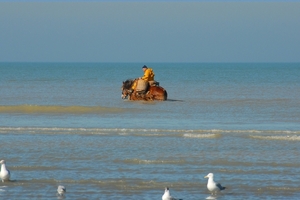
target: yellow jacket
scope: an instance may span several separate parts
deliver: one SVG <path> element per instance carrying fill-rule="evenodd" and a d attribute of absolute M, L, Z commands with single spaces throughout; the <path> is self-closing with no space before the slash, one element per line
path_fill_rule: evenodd
<path fill-rule="evenodd" d="M 147 68 L 144 73 L 143 77 L 140 78 L 147 81 L 154 81 L 154 77 L 155 75 L 152 69 L 151 68 Z M 135 90 L 137 85 L 137 79 L 133 84 L 131 88 L 133 89 L 131 90 Z"/>
<path fill-rule="evenodd" d="M 151 68 L 147 68 L 145 71 L 143 76 L 142 79 L 148 81 L 153 81 L 154 79 L 155 74 L 154 73 L 152 69 Z"/>

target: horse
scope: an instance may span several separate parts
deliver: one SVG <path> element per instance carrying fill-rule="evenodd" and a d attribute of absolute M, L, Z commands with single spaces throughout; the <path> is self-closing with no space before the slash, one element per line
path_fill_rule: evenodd
<path fill-rule="evenodd" d="M 154 100 L 163 101 L 167 100 L 167 92 L 163 87 L 156 85 L 149 85 L 147 90 L 144 92 L 132 91 L 132 85 L 139 79 L 126 79 L 128 80 L 124 81 L 122 87 L 121 86 L 122 92 L 122 99 L 126 99 L 127 98 L 130 100 L 136 101 L 137 100 L 152 101 Z"/>

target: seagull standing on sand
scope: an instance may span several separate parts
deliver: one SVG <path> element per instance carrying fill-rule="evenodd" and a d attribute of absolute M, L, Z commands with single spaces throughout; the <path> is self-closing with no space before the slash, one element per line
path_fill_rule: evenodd
<path fill-rule="evenodd" d="M 57 190 L 58 194 L 58 195 L 63 196 L 64 196 L 64 193 L 66 193 L 66 188 L 64 186 L 60 185 L 59 185 Z"/>
<path fill-rule="evenodd" d="M 181 200 L 183 199 L 179 199 L 173 198 L 170 194 L 170 192 L 168 187 L 166 187 L 165 190 L 165 192 L 163 196 L 162 195 L 162 200 Z"/>
<path fill-rule="evenodd" d="M 213 177 L 214 177 L 213 173 L 209 173 L 208 175 L 203 178 L 208 178 L 207 188 L 211 193 L 212 195 L 217 192 L 225 189 L 226 188 L 220 185 L 222 184 L 214 182 Z"/>
<path fill-rule="evenodd" d="M 2 182 L 7 181 L 9 181 L 10 177 L 10 171 L 6 168 L 5 161 L 6 160 L 2 160 L 0 161 L 1 167 L 0 177 L 2 180 Z"/>

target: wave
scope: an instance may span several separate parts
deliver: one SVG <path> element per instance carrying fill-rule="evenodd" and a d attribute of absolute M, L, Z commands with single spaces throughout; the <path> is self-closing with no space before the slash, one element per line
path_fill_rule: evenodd
<path fill-rule="evenodd" d="M 23 185 L 28 183 L 33 184 L 45 184 L 45 183 L 50 185 L 64 183 L 64 184 L 73 185 L 97 185 L 101 187 L 102 188 L 106 188 L 112 190 L 118 188 L 123 188 L 135 190 L 155 189 L 162 190 L 168 185 L 172 185 L 174 189 L 174 187 L 182 188 L 185 187 L 199 187 L 199 183 L 180 181 L 182 182 L 175 182 L 177 183 L 169 182 L 162 182 L 153 180 L 149 180 L 136 178 L 122 178 L 118 179 L 114 178 L 106 179 L 79 179 L 81 180 L 75 179 L 46 179 L 42 179 L 21 180 L 15 180 L 15 184 L 19 183 Z"/>
<path fill-rule="evenodd" d="M 184 160 L 151 160 L 135 159 L 126 159 L 124 160 L 116 160 L 115 162 L 119 163 L 134 164 L 173 164 L 171 165 L 178 164 L 183 164 L 187 162 Z"/>
<path fill-rule="evenodd" d="M 121 113 L 127 111 L 132 111 L 136 109 L 123 108 L 113 107 L 91 106 L 80 106 L 76 105 L 72 106 L 48 105 L 29 105 L 26 104 L 22 105 L 0 105 L 0 113 L 4 113 L 25 114 L 96 114 L 117 113 Z"/>
<path fill-rule="evenodd" d="M 12 133 L 19 134 L 67 134 L 90 135 L 104 135 L 102 136 L 108 135 L 125 136 L 148 137 L 161 137 L 194 138 L 203 139 L 214 138 L 218 138 L 222 136 L 220 133 L 209 133 L 209 131 L 199 130 L 174 130 L 152 129 L 126 129 L 114 128 L 110 129 L 102 128 L 64 128 L 52 127 L 54 128 L 48 127 L 0 127 L 0 134 L 6 134 L 4 133 L 14 134 Z"/>
<path fill-rule="evenodd" d="M 219 138 L 227 134 L 232 134 L 241 135 L 245 134 L 249 137 L 255 139 L 277 139 L 296 140 L 300 140 L 300 131 L 280 130 L 223 130 L 213 129 L 209 130 L 201 129 L 194 130 L 176 129 L 151 129 L 129 128 L 85 128 L 49 127 L 0 127 L 0 133 L 14 133 L 23 134 L 21 133 L 30 134 L 68 134 L 101 135 L 114 135 L 129 136 L 152 137 L 172 137 L 195 138 Z"/>
<path fill-rule="evenodd" d="M 207 192 L 206 187 L 206 182 L 197 180 L 169 182 L 165 181 L 150 180 L 135 178 L 115 178 L 111 179 L 47 179 L 42 179 L 20 180 L 15 180 L 13 185 L 22 185 L 22 187 L 26 187 L 28 185 L 38 185 L 40 184 L 45 185 L 57 185 L 62 183 L 66 184 L 70 187 L 78 186 L 79 184 L 82 188 L 87 187 L 91 187 L 89 192 L 93 193 L 99 191 L 95 191 L 92 189 L 96 188 L 99 190 L 99 188 L 110 191 L 121 190 L 128 192 L 128 191 L 143 192 L 151 190 L 160 191 L 163 195 L 163 190 L 166 186 L 170 186 L 176 191 L 185 190 L 191 192 L 190 196 L 198 195 L 203 192 Z M 247 184 L 247 180 L 237 178 L 231 181 L 237 182 L 234 186 L 236 191 L 248 191 L 247 193 L 243 193 L 239 195 L 245 195 L 245 200 L 252 193 L 256 194 L 261 196 L 262 192 L 267 195 L 272 197 L 277 195 L 281 195 L 286 193 L 286 195 L 290 195 L 298 192 L 299 188 L 297 184 L 286 186 L 272 186 L 265 184 L 266 180 L 250 180 L 252 181 L 256 181 L 256 185 L 251 184 Z M 7 191 L 6 186 L 2 186 L 0 191 L 3 192 Z M 228 182 L 226 186 L 230 189 L 230 185 Z M 192 190 L 196 190 L 197 192 L 195 195 Z M 226 189 L 224 192 L 226 193 Z"/>
<path fill-rule="evenodd" d="M 187 133 L 183 135 L 184 137 L 189 138 L 216 138 L 221 137 L 221 134 L 210 134 L 212 133 L 208 134 L 210 133 L 206 134 L 195 134 Z"/>
<path fill-rule="evenodd" d="M 289 136 L 291 135 L 277 136 L 276 135 L 270 136 L 258 136 L 250 135 L 251 138 L 255 139 L 270 140 L 283 140 L 296 141 L 300 141 L 300 136 L 296 135 L 293 135 Z"/>
<path fill-rule="evenodd" d="M 11 131 L 33 130 L 40 131 L 38 130 L 61 131 L 105 131 L 112 132 L 116 131 L 123 132 L 150 132 L 157 133 L 161 132 L 176 133 L 185 133 L 189 134 L 198 133 L 212 133 L 216 134 L 227 133 L 269 133 L 280 134 L 284 133 L 289 134 L 300 134 L 300 131 L 296 130 L 295 131 L 287 130 L 233 130 L 211 129 L 196 129 L 192 130 L 186 129 L 152 129 L 130 128 L 84 128 L 76 127 L 72 128 L 64 127 L 10 127 L 0 126 L 0 131 L 6 131 L 4 130 Z"/>
<path fill-rule="evenodd" d="M 15 171 L 19 170 L 17 171 L 40 171 L 38 170 L 43 171 L 49 171 L 58 170 L 59 168 L 54 166 L 48 167 L 50 166 L 10 166 L 10 169 Z"/>

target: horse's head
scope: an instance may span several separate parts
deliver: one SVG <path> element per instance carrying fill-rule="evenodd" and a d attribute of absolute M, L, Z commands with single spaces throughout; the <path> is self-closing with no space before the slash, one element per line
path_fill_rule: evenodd
<path fill-rule="evenodd" d="M 122 92 L 121 98 L 124 99 L 125 99 L 129 96 L 127 95 L 130 95 L 129 91 L 125 89 L 123 89 Z"/>
<path fill-rule="evenodd" d="M 122 93 L 121 97 L 122 99 L 126 99 L 132 92 L 131 88 L 134 81 L 134 80 L 129 79 L 125 81 L 124 80 L 122 87 L 121 86 Z"/>
<path fill-rule="evenodd" d="M 125 81 L 124 80 L 122 88 L 127 89 L 129 90 L 129 88 L 130 90 L 134 82 L 134 80 L 130 79 L 129 79 Z"/>

